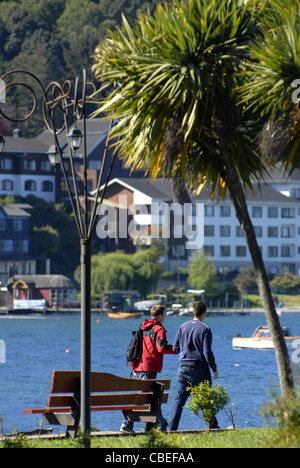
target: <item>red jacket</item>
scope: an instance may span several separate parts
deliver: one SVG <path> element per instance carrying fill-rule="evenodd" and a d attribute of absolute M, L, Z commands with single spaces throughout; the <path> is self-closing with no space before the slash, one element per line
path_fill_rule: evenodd
<path fill-rule="evenodd" d="M 154 319 L 155 320 L 145 320 L 142 325 L 143 335 L 143 350 L 142 359 L 134 369 L 134 364 L 130 363 L 135 372 L 161 372 L 163 364 L 163 354 L 178 354 L 173 351 L 173 346 L 168 344 L 166 336 L 166 330 L 160 322 Z"/>

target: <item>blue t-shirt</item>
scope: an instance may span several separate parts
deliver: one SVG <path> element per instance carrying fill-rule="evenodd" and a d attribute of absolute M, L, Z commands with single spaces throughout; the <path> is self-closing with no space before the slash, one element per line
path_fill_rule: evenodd
<path fill-rule="evenodd" d="M 181 366 L 190 366 L 201 367 L 204 365 L 209 365 L 213 372 L 217 372 L 217 368 L 212 348 L 212 333 L 209 327 L 199 320 L 192 320 L 181 325 L 175 337 L 173 348 L 174 351 L 180 353 L 180 358 L 179 362 Z"/>

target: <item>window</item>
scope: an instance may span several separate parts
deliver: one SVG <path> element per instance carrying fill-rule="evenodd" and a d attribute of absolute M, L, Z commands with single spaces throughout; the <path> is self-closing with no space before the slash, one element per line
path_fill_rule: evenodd
<path fill-rule="evenodd" d="M 281 211 L 281 217 L 284 218 L 295 218 L 295 209 L 293 208 L 282 208 Z"/>
<path fill-rule="evenodd" d="M 268 218 L 277 218 L 278 216 L 278 208 L 276 207 L 268 207 Z"/>
<path fill-rule="evenodd" d="M 18 241 L 14 240 L 13 243 L 13 251 L 16 252 L 23 252 L 23 241 Z"/>
<path fill-rule="evenodd" d="M 294 237 L 294 227 L 292 226 L 282 226 L 281 229 L 281 237 L 284 238 L 290 238 Z"/>
<path fill-rule="evenodd" d="M 230 217 L 231 213 L 231 209 L 230 208 L 232 207 L 228 206 L 220 206 L 220 216 L 223 217 Z"/>
<path fill-rule="evenodd" d="M 293 255 L 293 247 L 291 246 L 281 246 L 281 256 L 286 258 L 287 257 L 292 257 Z"/>
<path fill-rule="evenodd" d="M 205 205 L 204 208 L 204 215 L 208 217 L 213 217 L 214 215 L 214 206 L 210 205 Z"/>
<path fill-rule="evenodd" d="M 204 227 L 204 233 L 205 237 L 214 237 L 214 226 L 212 225 L 207 225 L 205 226 Z"/>
<path fill-rule="evenodd" d="M 0 231 L 5 231 L 6 227 L 6 221 L 3 219 L 1 219 L 0 222 Z"/>
<path fill-rule="evenodd" d="M 247 253 L 247 251 L 246 246 L 236 246 L 236 256 L 239 257 L 246 257 Z"/>
<path fill-rule="evenodd" d="M 14 189 L 14 185 L 13 181 L 6 179 L 7 180 L 3 180 L 1 184 L 1 189 L 4 191 L 13 191 Z"/>
<path fill-rule="evenodd" d="M 268 229 L 268 237 L 271 238 L 277 238 L 278 236 L 278 227 L 269 226 Z"/>
<path fill-rule="evenodd" d="M 231 231 L 230 226 L 220 226 L 220 237 L 230 237 L 230 235 Z"/>
<path fill-rule="evenodd" d="M 47 172 L 52 172 L 52 167 L 49 161 L 47 160 L 43 161 L 41 161 L 41 170 Z"/>
<path fill-rule="evenodd" d="M 35 171 L 36 169 L 36 161 L 34 160 L 25 160 L 24 163 L 24 169 L 30 171 Z"/>
<path fill-rule="evenodd" d="M 26 181 L 25 182 L 25 190 L 28 191 L 35 191 L 37 190 L 37 186 L 36 181 L 32 180 L 28 180 Z"/>
<path fill-rule="evenodd" d="M 230 247 L 231 246 L 220 246 L 220 256 L 223 257 L 230 257 L 231 252 Z"/>
<path fill-rule="evenodd" d="M 203 252 L 204 256 L 209 257 L 213 257 L 214 255 L 214 246 L 210 245 L 205 245 L 203 249 Z"/>
<path fill-rule="evenodd" d="M 13 221 L 13 230 L 15 231 L 19 231 L 19 232 L 23 230 L 23 220 L 21 219 L 15 218 Z"/>
<path fill-rule="evenodd" d="M 242 230 L 241 226 L 236 226 L 236 237 L 244 237 L 244 234 Z"/>
<path fill-rule="evenodd" d="M 263 228 L 260 226 L 254 226 L 254 230 L 256 235 L 256 237 L 262 237 L 263 235 Z"/>
<path fill-rule="evenodd" d="M 261 218 L 262 216 L 262 207 L 252 207 L 252 217 L 255 218 Z"/>
<path fill-rule="evenodd" d="M 0 162 L 0 166 L 1 170 L 12 170 L 12 159 L 1 159 Z"/>
<path fill-rule="evenodd" d="M 42 192 L 53 192 L 53 183 L 50 181 L 46 181 L 42 182 Z"/>
<path fill-rule="evenodd" d="M 278 257 L 278 247 L 276 246 L 272 246 L 268 247 L 268 256 L 269 258 L 273 258 Z"/>
<path fill-rule="evenodd" d="M 291 191 L 291 197 L 293 198 L 300 199 L 300 189 L 298 188 L 293 188 Z"/>

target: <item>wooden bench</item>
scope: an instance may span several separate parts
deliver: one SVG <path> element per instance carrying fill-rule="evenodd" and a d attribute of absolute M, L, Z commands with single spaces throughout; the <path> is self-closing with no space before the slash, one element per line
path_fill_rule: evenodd
<path fill-rule="evenodd" d="M 118 410 L 123 412 L 125 419 L 132 421 L 138 421 L 147 422 L 146 431 L 156 426 L 160 409 L 162 403 L 166 403 L 168 399 L 168 394 L 164 391 L 170 389 L 170 380 L 165 379 L 147 380 L 132 379 L 119 377 L 112 374 L 99 372 L 91 372 L 91 411 L 105 411 Z M 50 389 L 46 407 L 44 408 L 23 409 L 24 414 L 43 414 L 47 423 L 51 425 L 63 425 L 67 426 L 66 437 L 76 438 L 80 419 L 80 371 L 70 371 L 54 370 L 52 373 Z"/>

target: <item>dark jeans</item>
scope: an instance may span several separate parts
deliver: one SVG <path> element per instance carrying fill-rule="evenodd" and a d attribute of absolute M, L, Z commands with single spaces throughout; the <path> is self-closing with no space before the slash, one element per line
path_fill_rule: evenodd
<path fill-rule="evenodd" d="M 137 372 L 137 378 L 138 378 L 142 380 L 152 379 L 156 379 L 157 377 L 157 373 L 155 372 Z M 158 425 L 162 430 L 166 430 L 167 426 L 167 422 L 160 411 L 160 414 L 158 420 Z M 122 428 L 126 427 L 128 429 L 133 430 L 134 422 L 130 421 L 124 420 L 122 424 Z"/>
<path fill-rule="evenodd" d="M 169 430 L 177 430 L 181 416 L 183 408 L 187 400 L 190 395 L 189 391 L 186 391 L 187 387 L 196 386 L 204 381 L 209 381 L 212 385 L 211 376 L 209 369 L 205 367 L 201 368 L 193 368 L 188 366 L 186 367 L 181 367 L 178 369 L 177 380 L 177 393 L 175 397 L 172 411 L 169 426 Z M 218 422 L 216 417 L 212 424 L 212 428 L 218 427 Z"/>

